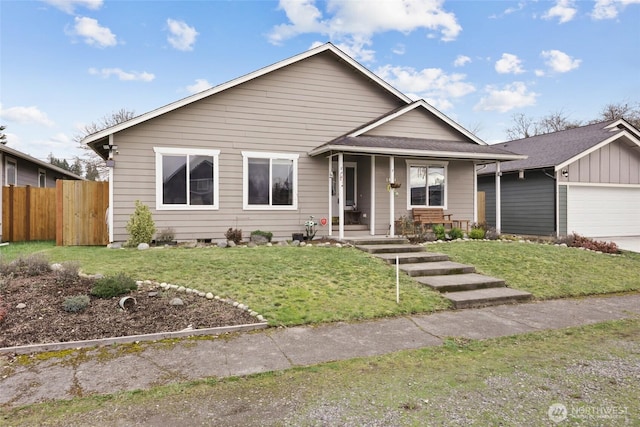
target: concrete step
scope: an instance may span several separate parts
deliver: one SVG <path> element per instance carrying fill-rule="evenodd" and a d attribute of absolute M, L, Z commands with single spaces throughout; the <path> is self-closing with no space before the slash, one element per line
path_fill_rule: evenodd
<path fill-rule="evenodd" d="M 343 239 L 347 242 L 355 246 L 387 245 L 406 245 L 410 243 L 407 239 L 400 237 L 394 238 L 378 237 L 367 235 L 369 236 L 364 236 L 350 237 Z"/>
<path fill-rule="evenodd" d="M 407 264 L 401 264 L 400 269 L 412 277 L 423 276 L 432 276 L 443 275 L 458 274 L 475 273 L 475 267 L 450 261 L 439 261 L 437 262 Z"/>
<path fill-rule="evenodd" d="M 424 252 L 426 249 L 422 246 L 406 244 L 365 244 L 363 245 L 359 244 L 355 246 L 358 249 L 372 254 L 397 253 Z"/>
<path fill-rule="evenodd" d="M 464 274 L 442 275 L 434 276 L 416 277 L 415 280 L 440 292 L 454 292 L 490 288 L 505 287 L 506 284 L 504 280 L 497 278 L 474 273 Z"/>
<path fill-rule="evenodd" d="M 441 261 L 448 261 L 449 257 L 445 254 L 426 252 L 408 252 L 406 253 L 386 253 L 376 254 L 376 257 L 380 258 L 390 264 L 395 265 L 397 255 L 399 264 L 432 262 Z"/>
<path fill-rule="evenodd" d="M 530 300 L 533 296 L 527 292 L 504 287 L 494 288 L 480 289 L 457 292 L 449 292 L 442 295 L 451 301 L 455 309 L 473 308 L 522 302 Z"/>

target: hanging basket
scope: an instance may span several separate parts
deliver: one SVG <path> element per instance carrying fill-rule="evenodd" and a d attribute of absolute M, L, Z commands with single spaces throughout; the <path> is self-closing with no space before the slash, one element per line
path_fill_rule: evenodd
<path fill-rule="evenodd" d="M 395 189 L 400 188 L 402 184 L 398 182 L 393 182 L 389 183 L 390 188 L 394 188 Z"/>

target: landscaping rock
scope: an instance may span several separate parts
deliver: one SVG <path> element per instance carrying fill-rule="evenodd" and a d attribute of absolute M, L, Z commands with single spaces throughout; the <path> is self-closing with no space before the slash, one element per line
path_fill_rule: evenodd
<path fill-rule="evenodd" d="M 228 240 L 227 242 L 227 246 L 230 247 L 236 247 L 236 243 L 232 240 Z"/>
<path fill-rule="evenodd" d="M 259 245 L 268 243 L 269 241 L 266 236 L 256 234 L 255 235 L 251 235 L 250 240 L 252 242 Z"/>
<path fill-rule="evenodd" d="M 148 292 L 148 296 L 151 297 L 157 297 L 159 293 L 155 291 L 151 291 L 153 292 Z"/>
<path fill-rule="evenodd" d="M 51 263 L 50 269 L 53 271 L 59 271 L 63 270 L 63 268 L 62 264 L 58 263 L 53 263 L 52 265 Z"/>
<path fill-rule="evenodd" d="M 122 249 L 122 243 L 120 242 L 111 242 L 113 243 L 109 243 L 107 246 L 108 249 Z"/>
<path fill-rule="evenodd" d="M 272 247 L 273 246 L 271 242 L 269 242 L 265 245 L 268 247 Z"/>
<path fill-rule="evenodd" d="M 177 289 L 178 292 L 186 292 L 186 288 L 183 286 L 179 286 Z"/>
<path fill-rule="evenodd" d="M 228 245 L 227 241 L 219 241 L 216 243 L 217 247 L 221 248 L 225 248 L 229 246 Z"/>
<path fill-rule="evenodd" d="M 249 248 L 253 248 L 257 247 L 257 244 L 255 242 L 251 241 L 247 244 L 248 249 Z"/>
<path fill-rule="evenodd" d="M 183 300 L 177 297 L 175 297 L 170 301 L 170 305 L 173 306 L 183 306 L 184 304 Z"/>
<path fill-rule="evenodd" d="M 291 245 L 296 247 L 299 246 L 300 246 L 300 241 L 296 240 L 292 241 Z"/>
<path fill-rule="evenodd" d="M 19 309 L 23 309 L 27 307 L 25 303 L 20 303 L 16 305 L 16 308 Z"/>
<path fill-rule="evenodd" d="M 205 298 L 208 299 L 213 299 L 214 297 L 214 295 L 210 292 L 208 293 L 206 293 Z"/>
<path fill-rule="evenodd" d="M 278 246 L 289 246 L 288 242 L 286 241 L 279 241 L 278 244 Z"/>
<path fill-rule="evenodd" d="M 149 244 L 145 243 L 140 243 L 137 247 L 138 250 L 145 250 L 149 249 Z"/>

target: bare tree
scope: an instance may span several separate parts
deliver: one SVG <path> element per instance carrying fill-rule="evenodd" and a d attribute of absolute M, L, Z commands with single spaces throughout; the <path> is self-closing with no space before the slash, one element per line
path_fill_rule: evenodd
<path fill-rule="evenodd" d="M 523 112 L 518 114 L 514 114 L 512 117 L 513 126 L 506 130 L 507 138 L 510 140 L 514 140 L 518 139 L 527 138 L 538 134 L 538 123 L 533 119 L 526 116 Z"/>
<path fill-rule="evenodd" d="M 624 101 L 617 103 L 611 103 L 604 106 L 600 113 L 598 119 L 591 121 L 594 122 L 611 120 L 624 119 L 635 127 L 640 129 L 640 102 L 633 103 L 629 101 Z"/>
<path fill-rule="evenodd" d="M 93 122 L 85 126 L 80 134 L 77 135 L 72 139 L 79 144 L 81 148 L 85 150 L 82 161 L 84 165 L 85 174 L 85 178 L 92 180 L 106 179 L 108 174 L 108 169 L 103 159 L 98 156 L 95 152 L 82 142 L 85 137 L 136 117 L 134 111 L 130 111 L 123 108 L 119 110 L 106 115 L 100 118 L 97 122 Z"/>
<path fill-rule="evenodd" d="M 560 131 L 575 128 L 581 126 L 581 122 L 577 121 L 571 121 L 561 109 L 560 111 L 553 112 L 541 118 L 538 122 L 538 126 L 539 134 L 542 134 Z"/>

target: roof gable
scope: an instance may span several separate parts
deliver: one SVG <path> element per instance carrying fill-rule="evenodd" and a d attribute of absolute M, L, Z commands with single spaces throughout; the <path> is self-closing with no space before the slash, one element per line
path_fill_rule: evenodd
<path fill-rule="evenodd" d="M 82 142 L 88 144 L 98 151 L 100 147 L 95 142 L 103 140 L 111 135 L 146 121 L 195 102 L 272 72 L 324 52 L 330 52 L 335 55 L 346 64 L 359 72 L 386 91 L 406 103 L 410 103 L 411 99 L 347 55 L 330 42 L 322 45 L 235 79 L 174 102 L 121 123 L 85 137 Z"/>
<path fill-rule="evenodd" d="M 627 122 L 623 120 L 611 120 L 575 128 L 502 143 L 493 145 L 513 152 L 527 155 L 528 159 L 505 162 L 501 164 L 501 172 L 519 170 L 549 168 L 559 169 L 625 136 L 627 141 L 640 149 L 640 132 Z M 495 172 L 494 166 L 490 165 L 481 173 L 486 174 Z"/>
<path fill-rule="evenodd" d="M 42 168 L 45 168 L 59 173 L 70 178 L 78 180 L 86 180 L 82 177 L 64 169 L 33 157 L 29 155 L 4 145 L 0 145 L 0 153 L 5 153 L 10 156 L 19 158 L 37 165 Z"/>

